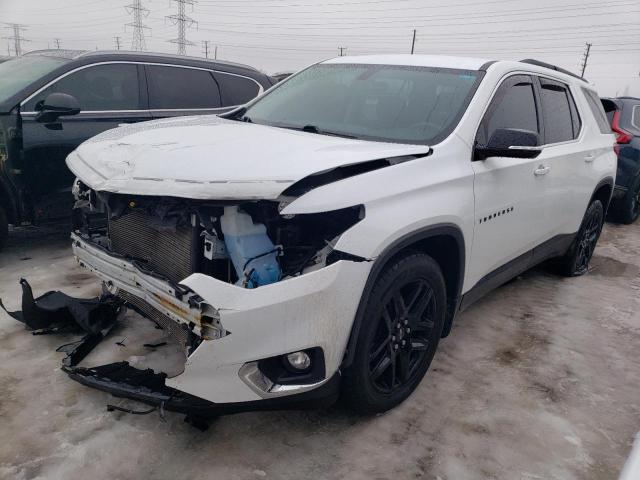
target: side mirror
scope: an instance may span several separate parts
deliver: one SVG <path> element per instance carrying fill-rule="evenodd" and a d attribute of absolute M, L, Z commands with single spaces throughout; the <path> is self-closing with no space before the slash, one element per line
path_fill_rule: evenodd
<path fill-rule="evenodd" d="M 504 128 L 502 129 L 496 129 L 489 140 L 488 145 L 476 145 L 474 152 L 474 160 L 483 160 L 489 157 L 536 158 L 541 152 L 539 135 L 531 131 L 519 129 Z"/>
<path fill-rule="evenodd" d="M 36 118 L 37 121 L 43 123 L 52 123 L 58 120 L 59 116 L 65 116 L 76 115 L 81 111 L 80 106 L 76 98 L 71 95 L 63 93 L 51 93 L 40 103 L 35 107 L 39 112 Z"/>

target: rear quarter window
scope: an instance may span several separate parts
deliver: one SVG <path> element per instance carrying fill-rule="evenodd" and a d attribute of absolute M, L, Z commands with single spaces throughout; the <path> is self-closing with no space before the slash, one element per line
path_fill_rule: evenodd
<path fill-rule="evenodd" d="M 631 122 L 634 127 L 640 130 L 640 105 L 635 105 L 633 108 L 632 117 Z"/>
<path fill-rule="evenodd" d="M 611 128 L 600 99 L 596 92 L 585 88 L 581 89 L 584 94 L 591 111 L 598 125 L 600 132 L 604 134 L 608 134 L 611 133 Z"/>
<path fill-rule="evenodd" d="M 227 104 L 223 106 L 241 105 L 246 103 L 254 98 L 259 94 L 260 88 L 258 84 L 251 79 L 241 76 L 216 72 L 215 76 L 220 86 L 223 98 L 226 103 Z"/>

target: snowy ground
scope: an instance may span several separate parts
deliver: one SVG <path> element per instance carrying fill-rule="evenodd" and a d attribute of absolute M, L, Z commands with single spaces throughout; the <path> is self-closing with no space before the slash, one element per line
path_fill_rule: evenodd
<path fill-rule="evenodd" d="M 62 356 L 54 348 L 74 338 L 47 336 L 34 337 L 2 312 L 0 324 L 0 478 L 15 479 L 280 479 L 396 479 L 417 478 L 451 480 L 478 479 L 615 479 L 629 452 L 634 434 L 640 430 L 640 223 L 633 226 L 607 225 L 588 276 L 567 280 L 538 269 L 495 291 L 458 318 L 451 335 L 441 343 L 430 371 L 415 393 L 397 409 L 376 417 L 357 417 L 337 405 L 327 411 L 250 413 L 220 418 L 204 434 L 183 423 L 182 415 L 168 414 L 165 422 L 155 413 L 145 416 L 106 412 L 106 403 L 127 403 L 71 381 L 58 367 Z M 74 264 L 64 232 L 23 229 L 13 233 L 9 248 L 0 255 L 0 295 L 8 309 L 19 309 L 19 277 L 27 277 L 37 295 L 58 288 L 72 295 L 87 296 L 99 293 L 98 281 Z M 104 341 L 125 356 L 143 356 L 137 335 L 128 337 L 123 348 L 114 344 L 124 338 L 119 334 Z"/>

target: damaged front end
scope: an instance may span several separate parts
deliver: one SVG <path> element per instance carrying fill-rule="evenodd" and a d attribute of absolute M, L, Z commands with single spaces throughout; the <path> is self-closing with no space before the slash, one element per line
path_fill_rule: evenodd
<path fill-rule="evenodd" d="M 258 409 L 315 407 L 336 398 L 339 379 L 339 368 L 359 298 L 370 267 L 368 260 L 333 249 L 340 235 L 364 218 L 364 207 L 356 206 L 320 214 L 280 215 L 291 199 L 285 196 L 275 201 L 215 201 L 128 195 L 93 191 L 78 181 L 74 188 L 76 204 L 72 237 L 73 252 L 79 263 L 102 279 L 107 293 L 163 329 L 184 351 L 184 364 L 173 376 L 153 368 L 140 369 L 124 361 L 89 367 L 79 364 L 85 349 L 63 368 L 73 380 L 121 396 L 191 415 L 208 416 Z M 288 359 L 292 353 L 309 361 L 297 370 Z"/>

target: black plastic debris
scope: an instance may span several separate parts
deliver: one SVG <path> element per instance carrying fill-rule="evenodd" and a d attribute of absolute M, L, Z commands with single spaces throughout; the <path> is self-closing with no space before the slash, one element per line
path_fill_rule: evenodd
<path fill-rule="evenodd" d="M 124 301 L 110 294 L 106 294 L 89 299 L 74 298 L 59 291 L 49 291 L 34 300 L 32 289 L 27 280 L 21 278 L 20 283 L 22 287 L 22 311 L 8 312 L 0 299 L 0 306 L 13 318 L 25 324 L 28 329 L 34 330 L 38 333 L 54 333 L 64 331 L 81 330 L 89 334 L 96 335 L 115 323 L 119 314 L 124 307 Z"/>

